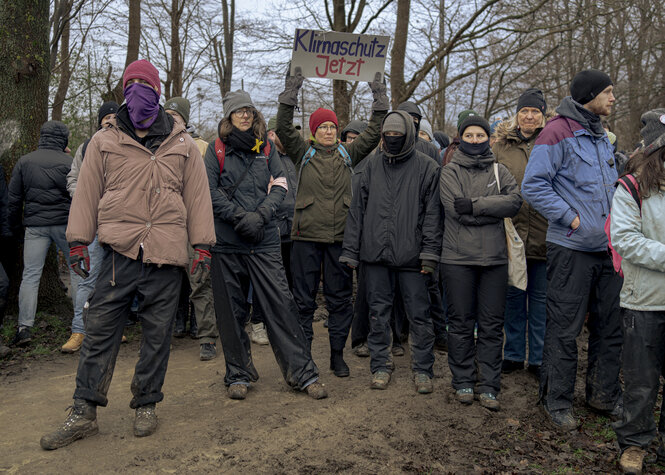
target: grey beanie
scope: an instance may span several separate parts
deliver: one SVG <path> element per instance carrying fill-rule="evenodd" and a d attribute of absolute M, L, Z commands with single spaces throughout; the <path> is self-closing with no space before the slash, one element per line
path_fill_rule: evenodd
<path fill-rule="evenodd" d="M 665 146 L 665 108 L 660 108 L 649 111 L 643 114 L 641 118 L 642 127 L 640 133 L 643 138 L 644 146 L 644 155 L 647 156 L 653 153 L 659 149 Z"/>
<path fill-rule="evenodd" d="M 250 107 L 255 108 L 250 96 L 248 93 L 242 90 L 238 90 L 227 93 L 222 100 L 223 104 L 224 118 L 230 118 L 232 112 L 233 112 L 244 107 Z"/>
<path fill-rule="evenodd" d="M 423 119 L 420 124 L 420 130 L 424 132 L 429 136 L 430 140 L 434 140 L 434 136 L 431 125 L 428 121 Z"/>
<path fill-rule="evenodd" d="M 398 132 L 406 136 L 406 127 L 403 116 L 395 112 L 391 112 L 384 118 L 382 129 L 382 133 L 389 132 Z"/>
<path fill-rule="evenodd" d="M 179 114 L 183 119 L 186 125 L 189 123 L 190 111 L 190 102 L 186 98 L 182 97 L 173 97 L 166 101 L 164 108 L 166 111 L 170 110 Z"/>

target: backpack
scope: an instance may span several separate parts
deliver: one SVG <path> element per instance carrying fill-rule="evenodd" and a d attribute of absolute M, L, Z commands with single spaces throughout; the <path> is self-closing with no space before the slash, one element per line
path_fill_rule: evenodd
<path fill-rule="evenodd" d="M 219 174 L 221 175 L 224 167 L 226 146 L 224 142 L 218 137 L 215 141 L 215 152 L 219 166 Z M 230 201 L 238 187 L 246 176 L 251 166 L 251 160 L 249 166 L 247 166 L 238 180 L 232 185 L 228 187 L 221 187 L 222 191 L 226 194 Z M 266 158 L 266 162 L 267 164 L 271 150 L 271 143 L 268 139 L 263 151 Z"/>
<path fill-rule="evenodd" d="M 606 220 L 604 227 L 605 234 L 607 235 L 608 241 L 608 250 L 612 259 L 614 270 L 623 277 L 623 273 L 621 266 L 622 257 L 617 252 L 614 248 L 611 242 L 611 235 L 610 231 L 611 225 L 611 211 Z M 636 202 L 641 213 L 642 200 L 639 193 L 638 184 L 634 176 L 630 174 L 628 174 L 623 177 L 619 178 L 615 186 L 623 185 L 630 193 L 633 198 Z"/>

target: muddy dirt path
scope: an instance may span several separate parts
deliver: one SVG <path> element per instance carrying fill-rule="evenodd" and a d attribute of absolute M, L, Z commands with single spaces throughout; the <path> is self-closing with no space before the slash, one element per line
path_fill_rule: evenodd
<path fill-rule="evenodd" d="M 394 379 L 386 391 L 370 391 L 369 359 L 347 355 L 352 374 L 350 378 L 338 379 L 327 369 L 328 348 L 326 331 L 318 321 L 313 351 L 330 396 L 320 402 L 290 390 L 283 382 L 269 346 L 252 348 L 260 378 L 243 402 L 227 399 L 223 382 L 223 356 L 207 363 L 198 360 L 198 345 L 191 339 L 174 340 L 164 391 L 165 399 L 157 408 L 160 424 L 154 436 L 136 439 L 132 434 L 133 412 L 128 405 L 131 398 L 129 388 L 138 348 L 136 340 L 121 348 L 109 396 L 110 406 L 98 410 L 100 434 L 52 452 L 43 451 L 39 445 L 40 436 L 64 420 L 74 387 L 78 355 L 62 355 L 34 360 L 4 362 L 0 369 L 0 472 L 17 473 L 320 473 L 394 473 L 407 472 L 430 473 L 508 472 L 537 473 L 606 473 L 616 471 L 617 450 L 608 421 L 585 412 L 582 406 L 583 388 L 578 384 L 576 407 L 585 422 L 580 432 L 563 438 L 548 428 L 536 405 L 537 381 L 526 371 L 504 376 L 501 396 L 502 410 L 494 414 L 475 403 L 467 408 L 455 402 L 445 353 L 438 353 L 435 368 L 435 392 L 430 395 L 418 395 L 414 392 L 409 365 L 409 354 L 395 359 Z M 653 464 L 649 470 L 655 473 L 664 468 Z"/>

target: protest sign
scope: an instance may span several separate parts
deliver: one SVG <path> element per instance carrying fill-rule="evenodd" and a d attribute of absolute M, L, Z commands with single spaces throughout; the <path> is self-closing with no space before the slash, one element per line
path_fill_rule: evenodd
<path fill-rule="evenodd" d="M 383 76 L 389 41 L 389 36 L 355 34 L 304 29 L 296 29 L 291 65 L 291 74 L 295 74 L 295 68 L 300 66 L 304 77 L 339 79 L 353 81 L 374 81 L 376 71 L 380 72 Z"/>

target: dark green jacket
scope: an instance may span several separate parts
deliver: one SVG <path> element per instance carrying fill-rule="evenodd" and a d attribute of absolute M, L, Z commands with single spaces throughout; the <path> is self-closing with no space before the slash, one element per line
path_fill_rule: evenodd
<path fill-rule="evenodd" d="M 293 161 L 299 176 L 291 238 L 297 240 L 327 243 L 342 242 L 347 215 L 351 202 L 351 173 L 338 149 L 339 143 L 329 147 L 324 147 L 315 142 L 303 139 L 293 125 L 293 107 L 280 103 L 278 110 L 276 132 L 285 149 L 286 153 Z M 368 126 L 351 144 L 345 146 L 354 166 L 371 153 L 377 146 L 380 140 L 380 128 L 387 111 L 374 111 Z M 301 160 L 311 145 L 317 153 L 300 172 Z"/>

